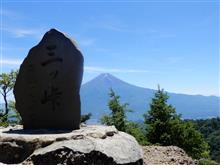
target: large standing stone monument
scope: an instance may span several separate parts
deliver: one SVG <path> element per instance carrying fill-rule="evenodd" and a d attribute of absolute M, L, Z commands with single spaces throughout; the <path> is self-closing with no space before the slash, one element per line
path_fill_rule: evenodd
<path fill-rule="evenodd" d="M 78 129 L 80 122 L 80 96 L 79 94 L 83 71 L 83 56 L 76 46 L 73 41 L 62 33 L 54 29 L 52 29 L 46 33 L 38 45 L 32 48 L 23 62 L 20 68 L 14 89 L 14 93 L 16 101 L 16 107 L 22 118 L 24 129 L 50 129 L 48 128 L 57 129 Z"/>

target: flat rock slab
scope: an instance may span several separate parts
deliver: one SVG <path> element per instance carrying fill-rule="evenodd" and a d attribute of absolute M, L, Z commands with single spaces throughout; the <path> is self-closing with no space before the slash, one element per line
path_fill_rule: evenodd
<path fill-rule="evenodd" d="M 20 126 L 13 128 L 8 128 L 0 129 L 0 162 L 5 163 L 40 164 L 102 164 L 130 164 L 139 165 L 143 164 L 143 154 L 141 148 L 137 142 L 134 137 L 123 132 L 118 131 L 114 126 L 105 126 L 92 125 L 88 126 L 85 126 L 80 129 L 69 132 L 65 132 L 65 130 L 23 130 Z"/>

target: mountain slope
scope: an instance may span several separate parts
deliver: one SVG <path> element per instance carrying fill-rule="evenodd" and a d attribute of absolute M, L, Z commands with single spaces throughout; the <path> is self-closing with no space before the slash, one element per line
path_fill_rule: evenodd
<path fill-rule="evenodd" d="M 107 104 L 108 104 L 109 97 L 108 95 L 110 87 L 121 97 L 120 99 L 122 103 L 129 102 L 129 108 L 133 110 L 133 112 L 127 114 L 129 119 L 134 120 L 143 120 L 143 115 L 149 108 L 149 104 L 153 95 L 154 97 L 155 90 L 146 88 L 138 87 L 127 83 L 115 77 L 110 74 L 106 73 L 107 74 L 102 74 L 90 81 L 81 86 L 81 91 L 82 113 L 86 113 L 91 112 L 93 116 L 91 117 L 94 119 L 98 119 L 105 113 L 109 112 Z M 183 118 L 206 118 L 216 116 L 218 116 L 220 112 L 219 111 L 220 98 L 213 96 L 189 95 L 182 94 L 168 93 L 169 97 L 170 95 L 169 103 L 176 107 L 177 112 L 182 114 Z"/>

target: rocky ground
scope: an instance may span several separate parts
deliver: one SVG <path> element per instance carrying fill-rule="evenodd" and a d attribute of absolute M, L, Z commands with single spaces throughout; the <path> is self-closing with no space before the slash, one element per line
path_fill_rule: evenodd
<path fill-rule="evenodd" d="M 114 164 L 127 164 L 142 165 L 142 156 L 144 160 L 144 165 L 194 165 L 198 164 L 198 161 L 194 160 L 185 153 L 185 151 L 175 146 L 142 146 L 143 153 L 140 147 L 134 139 L 134 138 L 127 134 L 117 131 L 115 127 L 95 126 L 85 126 L 78 130 L 71 132 L 56 132 L 38 130 L 32 131 L 23 131 L 19 125 L 18 127 L 8 128 L 0 128 L 0 163 L 13 164 L 21 163 L 24 164 L 48 164 L 48 162 L 55 164 L 59 163 L 62 164 L 66 164 L 73 163 L 81 165 L 83 160 L 83 164 L 97 164 L 97 159 L 100 165 L 105 164 L 111 165 Z"/>
<path fill-rule="evenodd" d="M 63 164 L 86 165 L 114 165 L 118 164 L 122 165 L 143 165 L 143 153 L 141 148 L 134 137 L 118 130 L 113 126 L 90 125 L 81 127 L 79 130 L 70 131 L 66 130 L 23 130 L 20 126 L 12 128 L 6 128 L 0 129 L 0 163 L 11 164 L 22 164 L 27 165 L 34 164 L 38 165 Z"/>
<path fill-rule="evenodd" d="M 144 158 L 144 164 L 147 165 L 197 165 L 198 163 L 198 161 L 194 160 L 186 154 L 184 150 L 175 146 L 165 146 L 167 147 L 161 146 L 143 146 Z"/>

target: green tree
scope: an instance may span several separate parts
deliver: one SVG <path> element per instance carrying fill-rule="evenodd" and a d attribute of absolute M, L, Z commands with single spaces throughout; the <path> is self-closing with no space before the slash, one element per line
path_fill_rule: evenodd
<path fill-rule="evenodd" d="M 15 101 L 9 101 L 9 111 L 11 112 L 8 116 L 8 118 L 10 118 L 9 122 L 8 120 L 9 124 L 22 124 L 22 119 L 19 113 L 16 109 L 15 105 Z"/>
<path fill-rule="evenodd" d="M 210 153 L 209 148 L 210 148 L 208 144 L 205 140 L 202 134 L 198 131 L 196 129 L 193 123 L 189 122 L 186 123 L 182 121 L 181 122 L 178 126 L 175 126 L 180 128 L 180 130 L 179 132 L 175 131 L 175 129 L 173 130 L 173 134 L 179 133 L 179 136 L 177 136 L 177 140 L 175 144 L 180 147 L 182 148 L 190 155 L 194 158 L 207 158 L 211 157 L 209 155 Z"/>
<path fill-rule="evenodd" d="M 7 120 L 7 115 L 4 115 L 1 109 L 0 114 L 0 127 L 7 127 L 9 124 Z"/>
<path fill-rule="evenodd" d="M 111 112 L 110 114 L 102 116 L 101 119 L 101 123 L 107 125 L 115 125 L 115 126 L 119 131 L 123 131 L 135 137 L 138 142 L 140 145 L 144 145 L 148 144 L 145 137 L 144 130 L 140 124 L 130 121 L 128 121 L 126 116 L 126 112 L 132 112 L 132 111 L 128 109 L 128 103 L 122 104 L 120 102 L 120 96 L 116 95 L 114 91 L 111 88 L 109 93 L 110 99 L 108 105 Z"/>
<path fill-rule="evenodd" d="M 215 131 L 211 134 L 208 136 L 207 140 L 210 145 L 211 149 L 211 158 L 220 163 L 220 127 L 219 129 Z"/>
<path fill-rule="evenodd" d="M 128 104 L 126 103 L 121 105 L 120 102 L 120 96 L 116 95 L 112 88 L 111 90 L 110 88 L 110 94 L 109 92 L 110 100 L 108 104 L 109 108 L 111 112 L 109 115 L 104 115 L 101 119 L 101 123 L 104 124 L 109 125 L 113 125 L 120 131 L 125 131 L 126 129 L 126 112 L 130 111 L 127 108 Z"/>
<path fill-rule="evenodd" d="M 151 104 L 150 105 L 150 109 L 147 114 L 144 115 L 146 126 L 147 124 L 147 131 L 148 129 L 147 136 L 149 142 L 154 143 L 159 143 L 163 145 L 171 145 L 173 140 L 169 132 L 171 131 L 171 126 L 175 120 L 175 122 L 178 122 L 179 116 L 175 115 L 175 110 L 172 106 L 167 104 L 168 96 L 164 91 L 159 88 L 158 87 L 158 91 L 155 93 L 155 97 L 152 100 Z"/>
<path fill-rule="evenodd" d="M 219 163 L 220 163 L 220 118 L 218 117 L 214 118 L 205 119 L 189 120 L 185 120 L 185 122 L 191 121 L 190 122 L 194 123 L 198 131 L 201 132 L 208 143 L 210 147 L 210 154 L 211 158 Z"/>
<path fill-rule="evenodd" d="M 158 90 L 155 94 L 154 99 L 153 97 L 151 102 L 149 111 L 144 115 L 145 121 L 147 128 L 147 133 L 146 135 L 149 142 L 154 144 L 157 143 L 167 146 L 168 145 L 174 145 L 178 146 L 182 148 L 190 155 L 195 158 L 208 157 L 209 153 L 208 146 L 203 137 L 195 128 L 193 124 L 189 122 L 184 122 L 181 120 L 181 116 L 177 114 L 175 108 L 167 103 L 169 97 L 166 92 L 162 89 L 158 88 Z"/>
<path fill-rule="evenodd" d="M 150 144 L 148 143 L 144 133 L 145 131 L 142 125 L 131 121 L 127 121 L 126 124 L 126 130 L 125 132 L 135 137 L 135 138 L 141 146 L 142 145 L 146 145 Z"/>
<path fill-rule="evenodd" d="M 18 72 L 19 71 L 15 71 L 13 70 L 9 73 L 4 73 L 0 74 L 0 92 L 3 97 L 5 105 L 4 116 L 7 116 L 9 111 L 9 109 L 8 98 L 7 98 L 9 93 L 11 92 L 14 87 L 16 79 Z"/>

